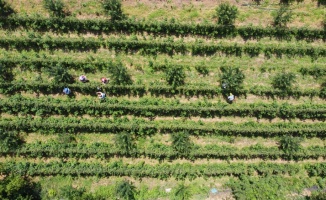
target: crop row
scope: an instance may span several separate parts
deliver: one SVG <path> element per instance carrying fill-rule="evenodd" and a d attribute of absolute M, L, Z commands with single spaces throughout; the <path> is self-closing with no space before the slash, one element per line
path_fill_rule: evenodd
<path fill-rule="evenodd" d="M 253 44 L 231 44 L 227 43 L 213 44 L 191 43 L 185 43 L 181 40 L 172 42 L 168 42 L 152 40 L 137 40 L 118 38 L 103 39 L 87 38 L 67 38 L 63 37 L 53 38 L 32 38 L 14 37 L 6 38 L 2 37 L 0 40 L 0 46 L 9 49 L 9 48 L 21 50 L 40 50 L 44 49 L 53 50 L 58 49 L 80 51 L 86 51 L 91 50 L 95 51 L 101 48 L 109 49 L 118 52 L 135 53 L 136 51 L 146 55 L 156 55 L 160 53 L 171 55 L 178 53 L 184 54 L 201 55 L 213 55 L 217 53 L 223 54 L 229 56 L 237 56 L 248 55 L 252 57 L 256 57 L 263 53 L 268 58 L 273 55 L 280 58 L 284 55 L 289 57 L 300 56 L 309 56 L 313 59 L 326 56 L 326 48 L 320 47 L 296 45 L 288 45 L 270 44 L 266 45 L 251 43 Z"/>
<path fill-rule="evenodd" d="M 118 133 L 126 131 L 137 136 L 148 135 L 152 135 L 158 133 L 171 133 L 185 131 L 193 135 L 215 135 L 238 136 L 238 135 L 251 137 L 254 136 L 271 137 L 289 135 L 304 137 L 318 137 L 325 138 L 326 128 L 325 123 L 316 123 L 312 124 L 300 123 L 277 123 L 265 124 L 252 122 L 242 123 L 223 122 L 209 123 L 190 121 L 184 121 L 176 120 L 170 121 L 166 120 L 150 121 L 142 119 L 136 119 L 132 120 L 124 119 L 117 119 L 113 120 L 107 119 L 81 119 L 69 117 L 70 118 L 34 118 L 18 118 L 2 119 L 0 123 L 0 128 L 7 130 L 12 130 L 28 132 L 37 132 L 45 134 L 61 133 L 59 134 L 74 133 Z"/>
<path fill-rule="evenodd" d="M 141 149 L 136 147 L 127 152 L 118 148 L 111 144 L 102 143 L 86 144 L 79 143 L 77 144 L 63 144 L 51 142 L 52 143 L 47 143 L 39 144 L 41 143 L 26 144 L 19 148 L 11 151 L 0 151 L 0 155 L 4 156 L 9 155 L 14 155 L 23 156 L 29 158 L 42 158 L 46 157 L 69 158 L 75 158 L 82 159 L 94 157 L 106 159 L 118 156 L 125 156 L 135 158 L 140 158 L 144 157 L 161 160 L 167 159 L 172 160 L 180 157 L 193 160 L 200 159 L 248 159 L 253 159 L 257 158 L 264 159 L 288 159 L 288 155 L 284 152 L 276 147 L 268 148 L 256 145 L 250 147 L 238 148 L 229 146 L 207 145 L 203 146 L 195 145 L 191 147 L 191 151 L 188 153 L 180 153 L 172 148 L 171 146 L 160 144 L 149 145 Z M 296 160 L 326 158 L 326 151 L 325 147 L 316 147 L 311 147 L 295 152 L 291 154 L 292 158 Z"/>
<path fill-rule="evenodd" d="M 0 58 L 0 65 L 1 65 L 7 68 L 14 68 L 19 66 L 23 70 L 40 71 L 43 69 L 45 69 L 59 65 L 65 68 L 69 69 L 80 70 L 86 72 L 107 71 L 109 66 L 117 65 L 116 64 L 113 59 L 107 58 L 97 57 L 96 60 L 87 59 L 83 60 L 76 60 L 75 56 L 74 58 L 69 57 L 57 59 L 54 59 L 50 57 L 29 57 L 23 56 L 19 59 L 18 55 L 11 57 L 4 57 Z M 162 63 L 150 61 L 148 66 L 151 70 L 156 71 L 163 71 L 170 67 L 176 67 L 181 68 L 188 69 L 192 66 L 195 68 L 199 67 L 203 67 L 215 69 L 219 68 L 219 66 L 213 65 L 209 65 L 202 63 L 193 65 L 191 64 L 169 63 Z M 296 64 L 296 66 L 301 66 L 299 72 L 303 75 L 322 76 L 326 75 L 326 70 L 323 63 L 313 63 L 301 62 Z M 269 63 L 273 66 L 278 66 L 274 63 Z M 234 64 L 229 64 L 227 65 L 231 66 Z M 37 56 L 41 56 L 38 53 Z"/>
<path fill-rule="evenodd" d="M 288 28 L 260 27 L 250 26 L 244 27 L 222 26 L 211 24 L 183 24 L 172 22 L 158 22 L 138 21 L 130 19 L 125 21 L 111 21 L 104 19 L 82 19 L 84 20 L 73 18 L 46 18 L 20 17 L 15 16 L 11 17 L 0 17 L 0 27 L 6 29 L 12 29 L 10 30 L 21 28 L 32 30 L 41 31 L 70 32 L 87 33 L 89 32 L 98 34 L 103 33 L 119 32 L 130 33 L 147 33 L 161 35 L 194 35 L 210 37 L 232 37 L 239 36 L 246 40 L 249 39 L 258 39 L 266 37 L 281 39 L 289 39 L 293 37 L 299 40 L 309 40 L 309 41 L 321 39 L 325 40 L 325 30 L 320 29 L 298 28 Z"/>
<path fill-rule="evenodd" d="M 171 97 L 178 95 L 188 97 L 197 97 L 202 96 L 210 98 L 221 95 L 223 90 L 219 87 L 206 85 L 207 86 L 195 85 L 191 85 L 175 87 L 163 84 L 152 84 L 148 86 L 142 85 L 112 85 L 108 84 L 99 86 L 105 91 L 108 96 L 121 96 L 125 95 L 132 96 L 139 96 L 141 97 L 148 94 L 158 97 L 160 96 Z M 69 87 L 73 93 L 76 92 L 88 95 L 93 95 L 97 91 L 98 83 L 92 83 L 82 84 L 78 83 L 72 84 L 60 84 L 37 82 L 32 82 L 17 81 L 13 82 L 4 82 L 0 83 L 0 93 L 5 94 L 15 94 L 23 91 L 27 92 L 47 94 L 54 94 L 61 93 L 64 87 Z M 285 97 L 292 97 L 297 98 L 305 96 L 310 97 L 316 97 L 325 98 L 323 90 L 320 90 L 311 88 L 307 89 L 300 89 L 298 88 L 287 91 L 283 91 L 279 89 L 274 89 L 270 87 L 256 86 L 251 88 L 239 90 L 237 95 L 241 96 L 245 96 L 249 94 L 273 98 L 278 97 L 284 98 Z"/>
<path fill-rule="evenodd" d="M 299 163 L 291 164 L 263 163 L 248 164 L 240 163 L 206 164 L 197 165 L 191 164 L 167 164 L 147 165 L 142 162 L 137 164 L 126 164 L 119 162 L 111 162 L 106 164 L 102 164 L 94 162 L 90 163 L 74 162 L 43 162 L 39 163 L 25 162 L 8 162 L 0 164 L 0 172 L 3 174 L 15 173 L 21 175 L 36 176 L 69 175 L 74 176 L 103 176 L 107 177 L 112 176 L 127 176 L 137 178 L 149 177 L 163 180 L 173 177 L 179 180 L 189 179 L 192 180 L 198 177 L 204 177 L 229 176 L 252 175 L 257 174 L 261 175 L 270 174 L 286 174 L 295 175 L 299 173 L 306 173 L 310 176 L 317 176 L 326 177 L 326 163 L 297 164 Z"/>
<path fill-rule="evenodd" d="M 71 114 L 77 115 L 106 116 L 115 115 L 113 116 L 131 115 L 152 118 L 159 116 L 190 117 L 198 116 L 205 118 L 228 116 L 242 116 L 240 117 L 250 116 L 259 118 L 267 118 L 272 119 L 277 117 L 285 119 L 299 118 L 302 119 L 314 119 L 325 120 L 326 114 L 326 104 L 310 104 L 292 105 L 287 103 L 279 104 L 275 102 L 271 104 L 265 103 L 240 104 L 214 103 L 198 101 L 194 103 L 181 103 L 178 101 L 167 101 L 155 98 L 147 98 L 136 101 L 120 100 L 113 98 L 108 98 L 104 101 L 98 102 L 93 99 L 73 100 L 74 99 L 66 100 L 55 99 L 50 97 L 37 99 L 33 98 L 25 98 L 19 95 L 0 100 L 0 113 L 18 114 L 16 113 L 45 116 L 58 114 L 67 116 Z"/>

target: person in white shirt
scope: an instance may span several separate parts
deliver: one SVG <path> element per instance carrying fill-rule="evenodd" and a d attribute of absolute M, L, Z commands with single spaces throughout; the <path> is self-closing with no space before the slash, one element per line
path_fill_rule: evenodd
<path fill-rule="evenodd" d="M 235 99 L 235 97 L 231 92 L 229 96 L 228 95 L 228 100 L 229 102 L 233 102 Z"/>
<path fill-rule="evenodd" d="M 106 94 L 102 92 L 98 92 L 96 93 L 97 95 L 100 99 L 104 99 L 106 96 Z"/>

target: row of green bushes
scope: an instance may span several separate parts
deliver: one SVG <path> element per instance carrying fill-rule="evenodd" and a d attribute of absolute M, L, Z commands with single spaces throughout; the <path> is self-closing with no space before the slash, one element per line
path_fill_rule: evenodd
<path fill-rule="evenodd" d="M 95 94 L 97 87 L 101 87 L 105 91 L 108 96 L 122 96 L 126 95 L 131 96 L 139 96 L 150 95 L 158 97 L 162 96 L 169 97 L 173 97 L 178 95 L 188 97 L 205 97 L 212 98 L 223 94 L 221 87 L 195 85 L 187 86 L 181 86 L 175 87 L 163 84 L 153 84 L 149 86 L 141 85 L 100 85 L 97 83 L 92 83 L 82 84 L 78 83 L 72 84 L 33 82 L 28 83 L 21 81 L 14 81 L 12 82 L 4 82 L 0 83 L 0 93 L 12 95 L 17 93 L 24 92 L 47 94 L 54 94 L 61 93 L 64 87 L 69 87 L 71 91 L 83 94 L 91 95 Z M 304 96 L 326 98 L 326 94 L 324 90 L 312 89 L 293 89 L 285 91 L 280 89 L 274 89 L 269 87 L 259 86 L 251 88 L 238 90 L 236 94 L 240 96 L 246 96 L 249 94 L 271 98 L 281 97 L 279 98 L 290 97 L 299 98 Z"/>
<path fill-rule="evenodd" d="M 10 49 L 9 48 L 21 50 L 35 50 L 50 49 L 48 50 L 62 49 L 67 51 L 71 50 L 78 51 L 86 51 L 91 50 L 95 51 L 101 48 L 105 48 L 113 50 L 117 52 L 135 53 L 137 51 L 145 55 L 156 55 L 160 53 L 171 55 L 178 53 L 185 54 L 191 53 L 193 55 L 212 55 L 219 53 L 229 56 L 238 56 L 240 57 L 245 54 L 254 57 L 258 56 L 263 53 L 268 58 L 274 55 L 279 58 L 283 56 L 293 57 L 296 56 L 309 56 L 313 59 L 326 56 L 326 48 L 321 47 L 294 45 L 281 45 L 283 46 L 272 44 L 265 45 L 259 44 L 247 44 L 243 45 L 223 43 L 217 44 L 185 43 L 181 40 L 170 42 L 150 40 L 136 40 L 121 38 L 115 39 L 75 38 L 67 38 L 63 37 L 53 38 L 34 38 L 12 37 L 8 37 L 6 38 L 0 38 L 0 45 L 4 48 Z"/>
<path fill-rule="evenodd" d="M 0 17 L 0 28 L 14 30 L 20 28 L 39 31 L 50 31 L 67 33 L 68 32 L 87 33 L 91 32 L 96 34 L 117 32 L 118 33 L 148 33 L 158 35 L 178 35 L 185 36 L 192 35 L 218 38 L 227 37 L 234 37 L 239 36 L 246 40 L 251 39 L 259 39 L 266 37 L 281 39 L 287 39 L 294 38 L 298 40 L 307 40 L 311 41 L 320 39 L 325 40 L 326 38 L 325 30 L 320 29 L 302 28 L 286 28 L 264 27 L 251 26 L 239 27 L 210 24 L 184 24 L 176 22 L 164 22 L 138 21 L 131 19 L 120 21 L 111 21 L 104 19 L 82 19 L 84 20 L 73 18 L 41 18 L 10 16 L 12 17 Z"/>
<path fill-rule="evenodd" d="M 208 118 L 227 116 L 233 116 L 265 118 L 272 119 L 277 117 L 285 119 L 292 119 L 296 118 L 303 119 L 314 119 L 325 120 L 326 108 L 324 104 L 310 104 L 292 105 L 287 103 L 279 104 L 275 102 L 271 103 L 238 104 L 234 105 L 220 102 L 214 103 L 200 101 L 193 103 L 181 103 L 178 101 L 165 101 L 155 98 L 147 98 L 136 101 L 120 100 L 113 98 L 107 98 L 103 101 L 95 103 L 93 99 L 85 99 L 76 101 L 72 99 L 66 100 L 55 99 L 50 97 L 37 99 L 33 98 L 25 98 L 19 95 L 0 100 L 0 112 L 2 113 L 32 115 L 48 116 L 57 114 L 66 116 L 71 114 L 78 115 L 82 115 L 87 114 L 93 116 L 116 116 L 131 115 L 152 118 L 159 116 L 190 117 L 198 116 Z"/>
<path fill-rule="evenodd" d="M 116 176 L 127 176 L 137 178 L 149 177 L 164 180 L 173 177 L 178 180 L 190 179 L 191 180 L 199 177 L 210 178 L 208 177 L 228 176 L 255 175 L 253 174 L 263 175 L 272 174 L 276 175 L 281 174 L 288 174 L 293 175 L 301 173 L 306 173 L 310 176 L 317 176 L 322 177 L 326 176 L 326 168 L 325 163 L 286 164 L 259 162 L 261 163 L 251 163 L 247 164 L 243 163 L 230 163 L 208 164 L 192 164 L 188 163 L 180 164 L 162 164 L 150 165 L 143 162 L 135 164 L 126 164 L 121 161 L 111 162 L 106 164 L 102 164 L 95 162 L 88 163 L 78 162 L 59 162 L 55 161 L 34 163 L 32 162 L 16 162 L 10 161 L 0 164 L 0 172 L 3 174 L 15 173 L 20 175 L 37 176 L 72 175 L 70 176 L 97 176 L 101 177 Z"/>
<path fill-rule="evenodd" d="M 157 133 L 166 134 L 183 131 L 196 136 L 202 135 L 241 136 L 255 137 L 259 136 L 264 137 L 275 137 L 287 135 L 297 136 L 309 138 L 313 137 L 325 138 L 326 127 L 325 123 L 319 123 L 315 122 L 314 124 L 298 123 L 288 123 L 284 122 L 280 123 L 264 124 L 252 122 L 241 123 L 223 122 L 210 123 L 206 122 L 182 121 L 178 120 L 168 121 L 169 120 L 150 121 L 143 119 L 137 119 L 129 120 L 125 118 L 112 120 L 108 119 L 80 119 L 71 117 L 67 118 L 28 118 L 18 118 L 2 119 L 0 123 L 0 127 L 4 130 L 13 130 L 27 132 L 27 133 L 34 132 L 45 134 L 53 134 L 57 133 L 61 134 L 72 133 L 111 133 L 118 134 L 125 131 L 136 137 L 141 136 L 151 136 Z"/>
<path fill-rule="evenodd" d="M 117 156 L 124 157 L 141 158 L 145 157 L 153 159 L 164 160 L 166 159 L 173 160 L 181 157 L 192 160 L 201 159 L 221 159 L 225 160 L 234 159 L 256 159 L 256 158 L 273 160 L 278 159 L 290 159 L 287 153 L 277 147 L 268 148 L 257 145 L 242 148 L 238 148 L 229 146 L 207 145 L 203 146 L 193 145 L 189 153 L 178 152 L 173 147 L 166 145 L 157 143 L 149 145 L 145 148 L 140 149 L 136 147 L 129 151 L 125 151 L 115 145 L 103 143 L 85 144 L 80 143 L 76 144 L 62 144 L 55 142 L 39 144 L 41 143 L 26 144 L 13 150 L 5 151 L 1 149 L 0 153 L 2 156 L 11 155 L 16 155 L 31 158 L 58 157 L 56 158 L 76 158 L 81 159 L 94 157 L 97 158 L 108 159 Z M 299 160 L 308 159 L 317 159 L 326 157 L 326 151 L 325 147 L 320 147 L 312 147 L 301 149 L 291 154 L 291 159 Z"/>

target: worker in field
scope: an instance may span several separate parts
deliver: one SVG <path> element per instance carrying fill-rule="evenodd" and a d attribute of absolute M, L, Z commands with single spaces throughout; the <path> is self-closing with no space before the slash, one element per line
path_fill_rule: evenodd
<path fill-rule="evenodd" d="M 71 92 L 71 90 L 67 87 L 63 89 L 63 93 L 66 95 L 69 95 Z"/>
<path fill-rule="evenodd" d="M 85 75 L 81 75 L 79 78 L 80 81 L 84 83 L 87 82 L 88 82 L 88 81 Z"/>
<path fill-rule="evenodd" d="M 231 93 L 230 94 L 227 98 L 228 98 L 228 102 L 231 103 L 235 100 L 235 96 Z"/>
<path fill-rule="evenodd" d="M 104 92 L 98 91 L 97 93 L 96 91 L 97 96 L 101 99 L 105 99 L 106 95 Z"/>
<path fill-rule="evenodd" d="M 102 76 L 101 81 L 103 84 L 107 84 L 109 81 L 109 79 L 104 77 L 103 78 Z"/>

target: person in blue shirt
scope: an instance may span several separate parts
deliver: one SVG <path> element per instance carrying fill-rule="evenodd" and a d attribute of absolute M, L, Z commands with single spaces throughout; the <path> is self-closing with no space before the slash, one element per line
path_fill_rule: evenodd
<path fill-rule="evenodd" d="M 66 87 L 66 88 L 63 89 L 63 93 L 67 95 L 68 95 L 72 92 L 71 91 L 70 89 Z"/>

